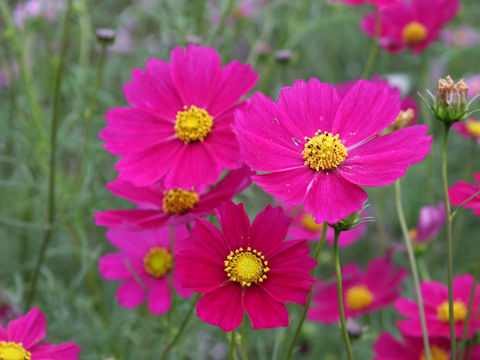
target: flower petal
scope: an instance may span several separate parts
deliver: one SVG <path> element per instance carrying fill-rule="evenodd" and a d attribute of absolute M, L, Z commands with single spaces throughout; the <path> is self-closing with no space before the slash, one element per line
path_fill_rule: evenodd
<path fill-rule="evenodd" d="M 49 343 L 43 342 L 45 343 L 38 344 L 31 348 L 30 351 L 32 355 L 32 359 L 37 360 L 78 360 L 78 355 L 81 349 L 78 345 L 77 347 L 73 342 L 69 342 L 57 345 Z"/>
<path fill-rule="evenodd" d="M 253 329 L 264 329 L 278 327 L 287 327 L 289 323 L 288 312 L 285 305 L 275 300 L 260 286 L 254 286 L 245 289 L 243 296 L 243 303 L 249 317 Z"/>
<path fill-rule="evenodd" d="M 148 308 L 150 312 L 156 314 L 160 315 L 166 312 L 170 309 L 171 301 L 171 296 L 169 286 L 167 281 L 165 277 L 161 278 L 151 278 L 147 285 L 148 291 Z"/>
<path fill-rule="evenodd" d="M 216 209 L 216 212 L 220 226 L 224 235 L 227 245 L 231 251 L 233 251 L 241 247 L 246 247 L 248 243 L 250 235 L 250 221 L 247 214 L 244 209 L 244 204 L 235 205 L 232 201 L 224 203 Z"/>
<path fill-rule="evenodd" d="M 41 313 L 38 308 L 32 308 L 27 314 L 23 316 L 11 321 L 8 323 L 7 332 L 8 341 L 12 341 L 18 343 L 23 343 L 24 348 L 28 349 L 41 340 L 46 336 L 46 330 L 47 324 L 45 315 Z"/>
<path fill-rule="evenodd" d="M 124 307 L 131 309 L 136 307 L 140 305 L 145 299 L 147 294 L 143 288 L 136 280 L 132 278 L 125 281 L 119 286 L 116 292 L 116 296 L 119 304 Z"/>

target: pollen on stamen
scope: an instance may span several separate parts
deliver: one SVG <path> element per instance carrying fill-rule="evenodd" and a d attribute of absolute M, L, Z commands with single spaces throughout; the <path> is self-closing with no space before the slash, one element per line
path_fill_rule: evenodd
<path fill-rule="evenodd" d="M 339 134 L 334 135 L 326 131 L 322 133 L 319 129 L 312 138 L 305 137 L 306 143 L 302 152 L 303 157 L 305 160 L 304 164 L 317 171 L 335 169 L 344 162 L 348 155 L 347 149 L 339 138 Z"/>
<path fill-rule="evenodd" d="M 192 105 L 190 107 L 184 106 L 184 111 L 179 111 L 176 116 L 176 120 L 174 128 L 176 133 L 176 137 L 182 140 L 186 144 L 197 141 L 203 141 L 211 131 L 213 124 L 213 117 L 205 110 Z"/>
<path fill-rule="evenodd" d="M 196 205 L 199 200 L 198 194 L 194 191 L 189 191 L 181 189 L 173 189 L 164 192 L 163 205 L 163 209 L 165 213 L 180 215 L 185 213 L 192 209 Z"/>
<path fill-rule="evenodd" d="M 418 22 L 414 21 L 408 24 L 403 28 L 402 33 L 402 38 L 404 43 L 410 46 L 416 45 L 422 42 L 426 38 L 427 34 L 427 28 L 422 24 Z"/>
<path fill-rule="evenodd" d="M 271 269 L 267 267 L 268 262 L 262 254 L 258 251 L 248 246 L 246 250 L 241 247 L 232 252 L 231 250 L 224 263 L 225 267 L 224 270 L 227 274 L 227 277 L 232 281 L 238 282 L 243 287 L 251 287 L 252 284 L 264 281 L 267 277 L 266 273 Z"/>

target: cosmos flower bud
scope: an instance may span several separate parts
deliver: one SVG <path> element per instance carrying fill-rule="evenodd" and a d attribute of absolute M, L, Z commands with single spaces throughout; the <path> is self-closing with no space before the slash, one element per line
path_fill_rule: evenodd
<path fill-rule="evenodd" d="M 293 54 L 291 50 L 287 49 L 276 51 L 274 55 L 275 59 L 278 63 L 285 64 L 289 63 L 291 60 L 293 56 Z"/>
<path fill-rule="evenodd" d="M 468 109 L 467 99 L 468 91 L 468 86 L 463 80 L 463 79 L 455 83 L 449 75 L 444 79 L 440 79 L 438 83 L 438 88 L 434 103 L 431 108 L 436 118 L 447 123 L 452 123 L 464 119 Z"/>
<path fill-rule="evenodd" d="M 106 46 L 113 44 L 115 40 L 115 35 L 116 35 L 114 30 L 109 28 L 100 28 L 96 30 L 96 37 L 98 41 L 99 41 L 101 45 Z"/>

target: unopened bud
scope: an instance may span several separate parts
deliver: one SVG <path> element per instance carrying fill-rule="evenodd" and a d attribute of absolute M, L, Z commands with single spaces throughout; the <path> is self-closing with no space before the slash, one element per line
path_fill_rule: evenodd
<path fill-rule="evenodd" d="M 109 28 L 101 28 L 97 29 L 96 34 L 97 39 L 101 44 L 106 46 L 109 45 L 113 44 L 116 35 L 114 30 Z"/>
<path fill-rule="evenodd" d="M 361 337 L 363 332 L 362 327 L 359 323 L 354 320 L 350 318 L 348 318 L 346 324 L 347 330 L 349 334 L 352 339 L 357 339 Z"/>
<path fill-rule="evenodd" d="M 452 123 L 464 119 L 467 112 L 467 104 L 468 86 L 462 79 L 455 84 L 450 76 L 448 76 L 444 79 L 439 79 L 438 86 L 435 102 L 431 108 L 436 118 L 447 123 Z"/>
<path fill-rule="evenodd" d="M 293 55 L 292 51 L 288 49 L 283 49 L 285 50 L 280 50 L 276 52 L 275 52 L 274 56 L 276 61 L 279 63 L 285 64 L 289 62 L 292 59 Z"/>

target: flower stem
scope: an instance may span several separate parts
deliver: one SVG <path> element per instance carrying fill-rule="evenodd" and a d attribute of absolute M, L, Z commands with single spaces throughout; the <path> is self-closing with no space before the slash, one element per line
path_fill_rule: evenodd
<path fill-rule="evenodd" d="M 479 195 L 480 195 L 480 191 L 478 191 L 463 202 L 452 212 L 450 216 L 450 220 L 453 221 L 454 218 L 457 214 L 460 209 L 469 202 Z"/>
<path fill-rule="evenodd" d="M 57 138 L 57 133 L 60 117 L 62 100 L 61 97 L 61 85 L 65 66 L 67 46 L 69 37 L 70 20 L 72 9 L 72 0 L 68 1 L 68 10 L 65 15 L 64 19 L 61 52 L 54 85 L 54 100 L 50 132 L 50 151 L 49 162 L 48 185 L 47 216 L 47 224 L 35 266 L 32 280 L 26 301 L 26 309 L 29 309 L 34 299 L 36 290 L 36 286 L 40 269 L 43 262 L 46 250 L 50 241 L 56 216 L 55 199 L 56 156 Z"/>
<path fill-rule="evenodd" d="M 242 356 L 243 360 L 248 360 L 248 357 L 246 349 L 246 338 L 245 340 L 246 332 L 246 318 L 245 315 L 241 325 L 241 336 L 240 343 Z"/>
<path fill-rule="evenodd" d="M 312 288 L 307 298 L 306 304 L 302 313 L 299 324 L 298 324 L 289 346 L 285 360 L 290 360 L 292 356 L 294 349 L 307 314 L 310 306 L 313 294 L 314 284 L 312 284 Z M 322 232 L 320 240 L 317 244 L 314 254 L 314 259 L 318 261 L 318 257 L 324 244 L 328 228 L 328 224 L 325 222 L 322 226 Z M 318 265 L 312 270 L 311 274 L 314 278 Z"/>
<path fill-rule="evenodd" d="M 378 53 L 379 47 L 379 42 L 381 34 L 381 17 L 377 9 L 375 11 L 375 22 L 374 37 L 372 45 L 370 49 L 365 67 L 361 78 L 366 79 L 370 77 L 372 72 L 373 66 L 375 62 Z"/>
<path fill-rule="evenodd" d="M 450 124 L 445 124 L 442 153 L 442 178 L 445 201 L 447 236 L 447 247 L 448 293 L 449 314 L 451 349 L 451 359 L 456 360 L 456 342 L 454 313 L 453 302 L 453 271 L 452 236 L 452 229 L 451 208 L 448 191 L 447 168 L 447 147 Z"/>
<path fill-rule="evenodd" d="M 197 302 L 201 295 L 202 294 L 196 294 L 193 298 L 190 307 L 184 317 L 181 324 L 178 332 L 172 341 L 166 345 L 162 355 L 161 360 L 165 360 L 166 359 L 169 352 L 171 351 L 183 334 L 186 327 L 191 318 L 194 309 Z"/>
<path fill-rule="evenodd" d="M 233 360 L 235 356 L 235 330 L 232 330 L 230 334 L 231 336 L 230 340 L 230 344 L 228 360 Z"/>
<path fill-rule="evenodd" d="M 342 332 L 344 339 L 348 357 L 349 360 L 353 360 L 353 355 L 350 343 L 349 335 L 347 330 L 343 300 L 342 278 L 341 271 L 339 256 L 338 251 L 338 242 L 341 231 L 334 229 L 334 255 L 335 267 L 337 279 L 337 290 L 338 302 Z"/>
<path fill-rule="evenodd" d="M 405 219 L 401 196 L 401 189 L 400 180 L 395 181 L 395 191 L 396 205 L 398 217 L 402 231 L 404 240 L 406 246 L 413 278 L 414 282 L 415 292 L 417 296 L 417 300 L 418 304 L 422 333 L 425 354 L 427 360 L 431 360 L 428 332 L 427 328 L 422 294 L 420 290 L 419 277 L 412 244 L 410 237 L 408 233 L 408 228 Z"/>

